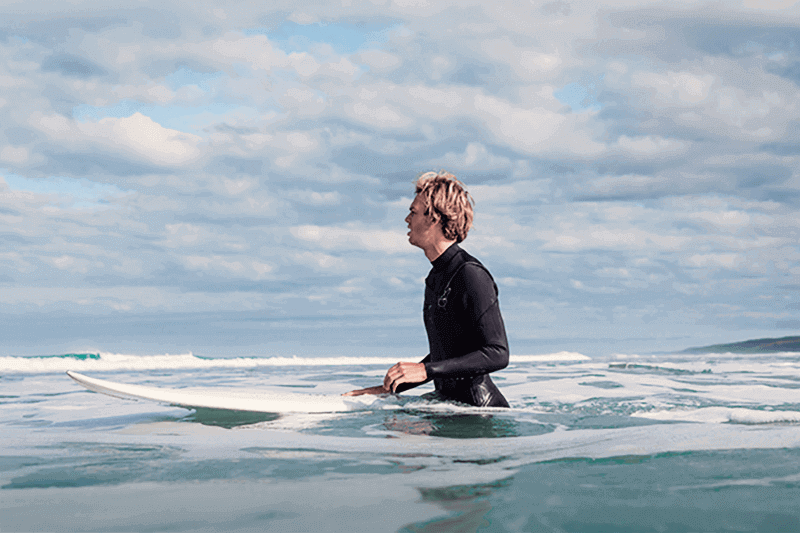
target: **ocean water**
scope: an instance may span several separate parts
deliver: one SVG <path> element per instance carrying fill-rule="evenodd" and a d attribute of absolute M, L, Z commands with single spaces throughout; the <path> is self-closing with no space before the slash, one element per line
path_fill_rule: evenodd
<path fill-rule="evenodd" d="M 743 532 L 800 531 L 800 353 L 760 355 L 712 354 L 613 355 L 590 358 L 574 352 L 513 358 L 508 368 L 493 375 L 513 409 L 480 409 L 437 401 L 425 396 L 433 388 L 429 385 L 346 412 L 326 412 L 327 397 L 318 395 L 319 413 L 257 413 L 181 408 L 144 401 L 123 400 L 88 391 L 64 375 L 67 369 L 118 382 L 175 388 L 224 387 L 335 396 L 352 389 L 377 384 L 394 360 L 330 358 L 202 358 L 191 354 L 150 356 L 100 353 L 43 357 L 0 357 L 0 531 L 352 531 Z"/>

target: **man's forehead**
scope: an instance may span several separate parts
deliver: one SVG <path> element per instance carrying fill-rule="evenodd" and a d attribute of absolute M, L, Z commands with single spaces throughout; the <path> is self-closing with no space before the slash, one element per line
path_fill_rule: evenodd
<path fill-rule="evenodd" d="M 409 209 L 413 209 L 416 207 L 418 208 L 424 206 L 424 201 L 420 195 L 416 195 L 409 208 Z"/>

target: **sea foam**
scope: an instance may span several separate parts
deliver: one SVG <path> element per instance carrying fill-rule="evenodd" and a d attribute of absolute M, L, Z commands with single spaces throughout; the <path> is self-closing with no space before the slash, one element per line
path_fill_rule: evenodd
<path fill-rule="evenodd" d="M 183 354 L 139 355 L 100 352 L 84 354 L 69 354 L 50 356 L 12 356 L 0 357 L 0 372 L 9 373 L 40 373 L 63 372 L 68 370 L 81 371 L 156 370 L 169 370 L 219 368 L 247 368 L 296 366 L 309 367 L 336 366 L 367 366 L 372 365 L 389 367 L 400 361 L 409 359 L 398 357 L 256 357 L 214 358 L 198 356 L 190 352 Z M 511 356 L 511 363 L 581 361 L 590 359 L 582 354 L 567 352 L 559 352 L 555 354 Z"/>

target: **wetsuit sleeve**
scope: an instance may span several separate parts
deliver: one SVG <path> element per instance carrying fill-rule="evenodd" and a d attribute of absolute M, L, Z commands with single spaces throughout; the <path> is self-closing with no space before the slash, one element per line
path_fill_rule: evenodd
<path fill-rule="evenodd" d="M 396 393 L 400 393 L 414 388 L 427 383 L 433 379 L 429 374 L 428 377 L 424 382 L 414 383 L 403 383 L 397 387 Z M 430 360 L 430 353 L 420 362 L 426 364 L 426 373 L 427 371 L 427 364 Z"/>
<path fill-rule="evenodd" d="M 465 330 L 475 337 L 477 349 L 462 356 L 434 362 L 425 362 L 428 378 L 443 378 L 466 377 L 489 373 L 504 368 L 508 365 L 509 355 L 508 343 L 498 301 L 497 289 L 489 273 L 479 266 L 469 264 L 464 268 L 462 277 L 464 289 L 453 310 L 458 316 L 459 322 L 465 325 Z"/>

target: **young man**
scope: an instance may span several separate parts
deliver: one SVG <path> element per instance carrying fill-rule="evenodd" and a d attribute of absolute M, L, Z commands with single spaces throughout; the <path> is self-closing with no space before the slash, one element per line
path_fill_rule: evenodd
<path fill-rule="evenodd" d="M 406 219 L 410 244 L 422 249 L 433 265 L 425 283 L 424 321 L 431 351 L 420 363 L 400 362 L 389 369 L 381 386 L 347 392 L 347 396 L 401 392 L 432 380 L 440 397 L 477 406 L 510 407 L 488 374 L 507 366 L 509 357 L 508 343 L 499 307 L 497 287 L 488 271 L 480 262 L 459 247 L 473 224 L 472 200 L 462 184 L 452 174 L 429 172 L 420 176 L 416 183 L 416 195 Z"/>

